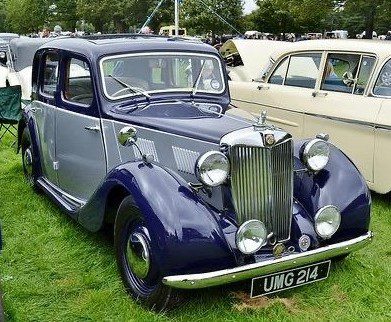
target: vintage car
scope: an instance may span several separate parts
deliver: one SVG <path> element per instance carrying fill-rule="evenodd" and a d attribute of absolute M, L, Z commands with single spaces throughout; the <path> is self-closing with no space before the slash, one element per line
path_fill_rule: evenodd
<path fill-rule="evenodd" d="M 155 309 L 162 309 L 178 299 L 178 290 L 201 288 L 245 280 L 252 283 L 251 296 L 258 296 L 324 279 L 328 275 L 331 258 L 340 258 L 367 245 L 373 237 L 369 230 L 371 199 L 364 179 L 350 160 L 322 136 L 294 143 L 289 133 L 266 123 L 264 113 L 258 120 L 250 121 L 231 114 L 228 80 L 221 55 L 211 46 L 175 38 L 135 36 L 121 38 L 96 37 L 53 40 L 41 46 L 35 55 L 33 67 L 33 101 L 24 110 L 24 119 L 20 122 L 18 144 L 21 151 L 25 176 L 32 186 L 45 192 L 69 215 L 90 231 L 97 231 L 107 224 L 114 224 L 114 244 L 119 270 L 126 289 L 134 298 Z M 79 75 L 80 68 L 85 70 L 84 76 Z"/>
<path fill-rule="evenodd" d="M 317 40 L 291 44 L 292 47 L 272 55 L 269 68 L 261 81 L 261 70 L 259 70 L 259 78 L 254 81 L 230 81 L 230 89 L 233 104 L 249 112 L 258 113 L 259 109 L 267 109 L 270 122 L 285 129 L 298 138 L 306 138 L 320 132 L 325 132 L 330 135 L 330 140 L 350 157 L 362 173 L 371 189 L 379 193 L 387 193 L 391 191 L 391 173 L 388 169 L 391 162 L 390 148 L 391 142 L 391 45 L 385 42 L 370 40 Z"/>

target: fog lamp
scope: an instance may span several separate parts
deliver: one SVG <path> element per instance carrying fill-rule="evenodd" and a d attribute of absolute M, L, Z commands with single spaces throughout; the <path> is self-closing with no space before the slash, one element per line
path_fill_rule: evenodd
<path fill-rule="evenodd" d="M 341 216 L 339 210 L 335 206 L 330 205 L 320 208 L 315 216 L 315 230 L 320 237 L 327 239 L 333 236 L 338 229 L 340 225 L 341 220 Z"/>
<path fill-rule="evenodd" d="M 239 228 L 236 234 L 236 243 L 238 248 L 242 253 L 247 254 L 255 253 L 257 251 L 264 245 L 266 244 L 267 236 L 267 231 L 265 226 L 263 222 L 256 220 L 250 220 L 243 223 Z"/>

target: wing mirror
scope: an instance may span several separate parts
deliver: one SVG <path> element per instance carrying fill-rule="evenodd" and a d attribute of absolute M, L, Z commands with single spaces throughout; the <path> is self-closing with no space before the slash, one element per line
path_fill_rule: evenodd
<path fill-rule="evenodd" d="M 350 87 L 352 87 L 356 81 L 356 80 L 353 76 L 353 74 L 349 71 L 345 72 L 342 76 L 342 80 L 344 84 Z"/>
<path fill-rule="evenodd" d="M 128 126 L 127 127 L 123 127 L 120 131 L 117 138 L 118 138 L 118 142 L 123 146 L 130 146 L 134 144 L 137 140 L 137 131 L 134 127 Z"/>

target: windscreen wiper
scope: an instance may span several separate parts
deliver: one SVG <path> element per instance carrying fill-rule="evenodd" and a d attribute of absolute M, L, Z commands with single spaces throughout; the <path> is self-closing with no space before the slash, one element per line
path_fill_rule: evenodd
<path fill-rule="evenodd" d="M 205 59 L 201 67 L 198 75 L 192 87 L 192 96 L 194 96 L 198 90 L 198 88 L 200 81 L 204 68 L 205 64 L 206 64 L 206 60 Z"/>
<path fill-rule="evenodd" d="M 133 87 L 130 85 L 124 82 L 118 78 L 110 74 L 108 76 L 116 81 L 120 84 L 125 88 L 129 89 L 130 90 L 134 93 L 139 93 L 146 97 L 148 100 L 149 101 L 151 97 L 148 93 L 137 88 Z"/>

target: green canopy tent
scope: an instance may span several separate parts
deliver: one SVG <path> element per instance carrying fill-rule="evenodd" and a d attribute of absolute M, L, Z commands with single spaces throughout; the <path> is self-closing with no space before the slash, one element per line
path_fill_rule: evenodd
<path fill-rule="evenodd" d="M 17 130 L 16 126 L 21 118 L 22 111 L 21 106 L 21 88 L 18 84 L 18 86 L 12 86 L 8 87 L 0 88 L 0 142 L 4 136 L 7 132 L 11 134 L 16 137 Z"/>

